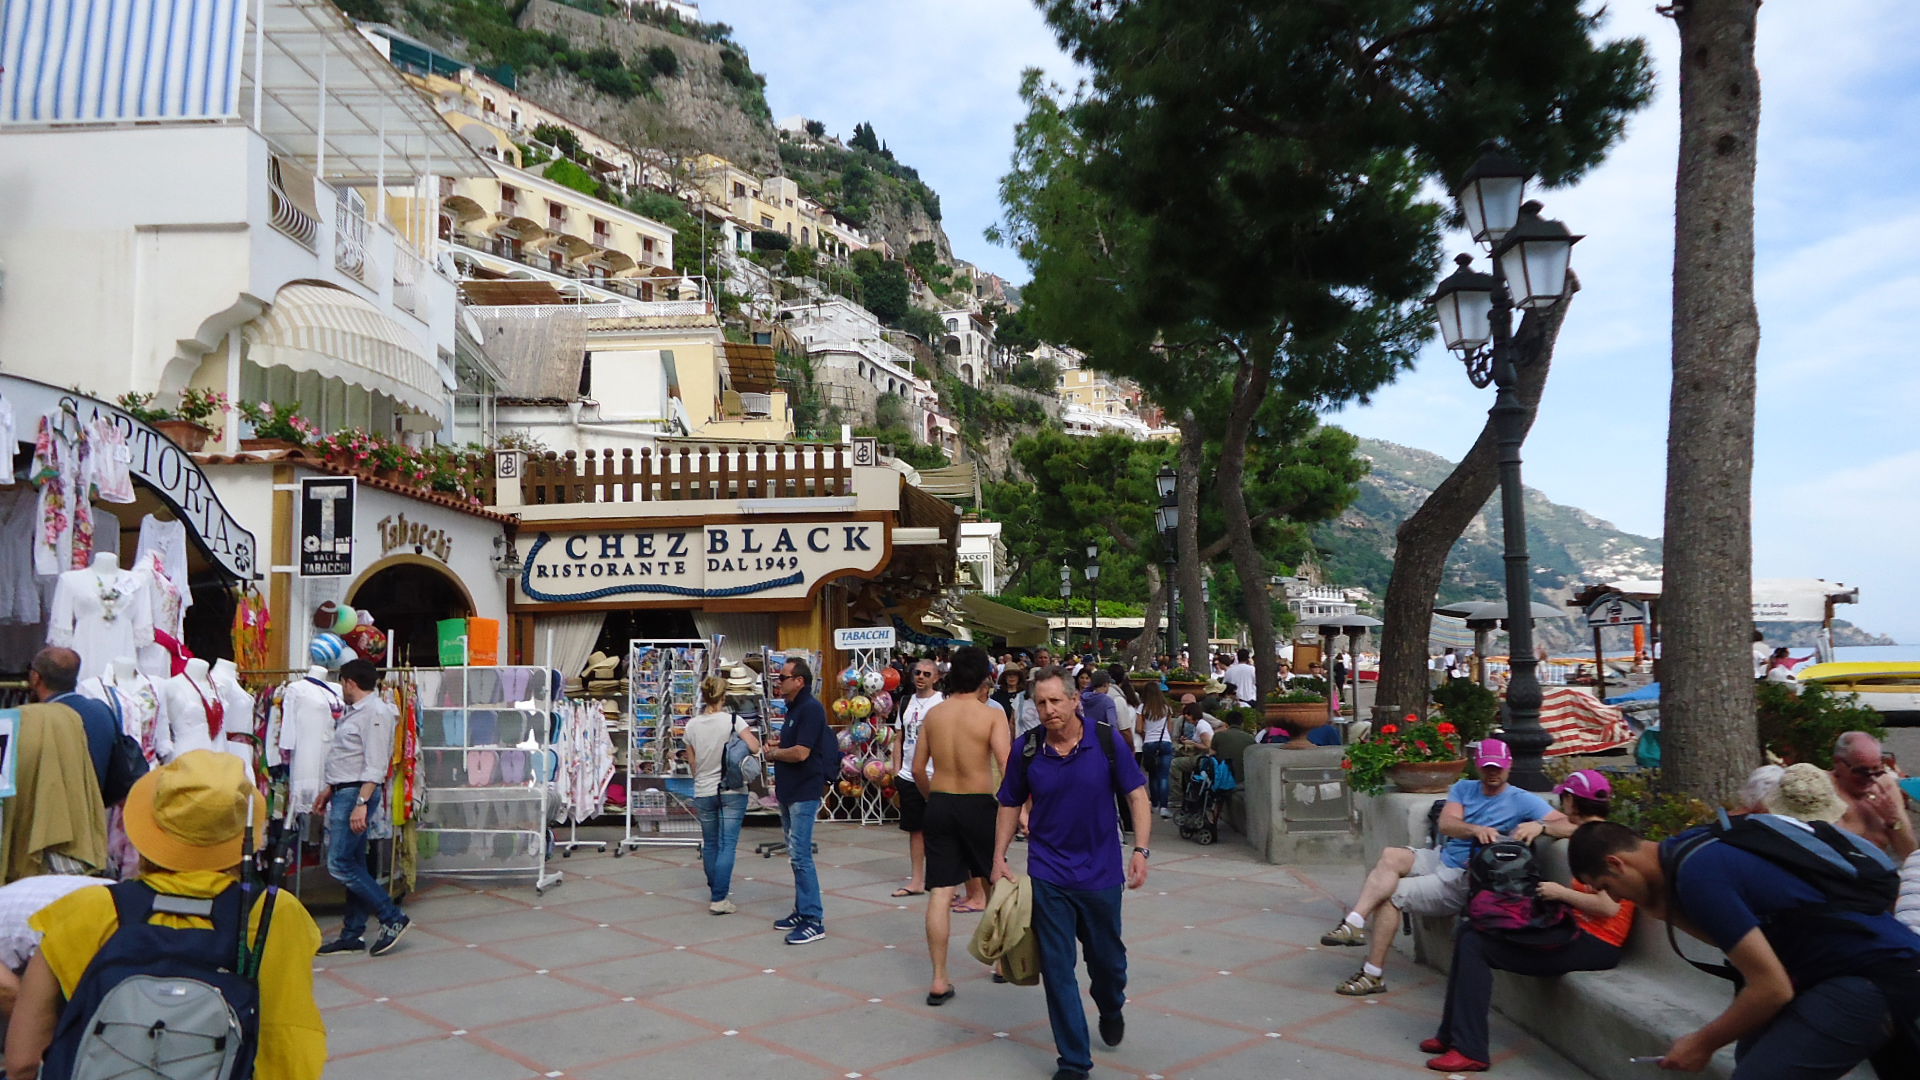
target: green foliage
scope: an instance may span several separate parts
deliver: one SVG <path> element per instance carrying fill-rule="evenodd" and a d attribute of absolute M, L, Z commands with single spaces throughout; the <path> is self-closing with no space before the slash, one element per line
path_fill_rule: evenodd
<path fill-rule="evenodd" d="M 817 269 L 817 250 L 810 246 L 793 246 L 786 251 L 784 259 L 784 271 L 789 277 L 811 277 Z"/>
<path fill-rule="evenodd" d="M 891 427 L 864 426 L 853 429 L 856 436 L 876 438 L 889 454 L 916 469 L 928 469 L 945 467 L 951 463 L 945 453 L 938 448 L 917 441 L 912 432 L 903 426 Z"/>
<path fill-rule="evenodd" d="M 944 324 L 936 313 L 917 307 L 908 310 L 898 321 L 898 328 L 919 338 L 931 347 L 936 349 L 944 333 Z"/>
<path fill-rule="evenodd" d="M 1762 681 L 1756 685 L 1756 708 L 1761 746 L 1787 762 L 1810 762 L 1824 769 L 1832 768 L 1834 743 L 1842 733 L 1855 730 L 1866 732 L 1880 739 L 1886 736 L 1879 711 L 1858 704 L 1857 695 L 1839 696 L 1820 683 L 1794 684 Z"/>
<path fill-rule="evenodd" d="M 883 429 L 909 430 L 907 400 L 899 394 L 887 393 L 879 396 L 876 402 L 874 415 L 876 426 Z"/>
<path fill-rule="evenodd" d="M 918 204 L 934 222 L 939 220 L 939 199 L 912 168 L 896 161 L 891 154 L 822 144 L 806 145 L 789 141 L 779 144 L 780 158 L 804 195 L 818 201 L 857 228 L 866 228 L 871 222 L 875 208 L 889 201 L 907 210 Z"/>
<path fill-rule="evenodd" d="M 1028 358 L 1017 361 L 1008 374 L 1006 381 L 1011 385 L 1046 394 L 1054 394 L 1058 391 L 1060 374 L 1058 365 L 1050 359 L 1036 359 Z"/>
<path fill-rule="evenodd" d="M 334 0 L 335 6 L 345 14 L 359 21 L 379 23 L 386 23 L 390 21 L 389 14 L 380 0 Z"/>
<path fill-rule="evenodd" d="M 1499 715 L 1499 698 L 1493 691 L 1470 679 L 1449 679 L 1431 692 L 1432 701 L 1444 711 L 1446 719 L 1454 724 L 1467 742 L 1480 740 L 1490 733 Z"/>
<path fill-rule="evenodd" d="M 686 202 L 668 193 L 643 190 L 631 197 L 626 205 L 633 212 L 675 230 L 673 266 L 676 272 L 686 275 L 698 275 L 704 271 L 701 244 L 703 232 L 701 220 L 691 211 Z M 710 265 L 717 262 L 719 248 L 725 241 L 720 229 L 712 229 L 705 232 L 706 255 L 705 264 Z M 738 310 L 738 297 L 734 301 L 734 310 Z M 723 312 L 726 299 L 722 296 Z"/>
<path fill-rule="evenodd" d="M 1712 821 L 1715 815 L 1713 807 L 1698 798 L 1662 790 L 1660 769 L 1611 774 L 1610 779 L 1614 793 L 1608 818 L 1633 830 L 1644 838 L 1657 841 L 1669 838 L 1697 825 Z M 1565 776 L 1554 776 L 1556 782 Z"/>
<path fill-rule="evenodd" d="M 556 159 L 547 165 L 541 174 L 546 178 L 572 189 L 617 205 L 617 201 L 608 197 L 613 193 L 587 170 L 567 159 Z"/>
<path fill-rule="evenodd" d="M 1307 675 L 1294 676 L 1290 681 L 1290 686 L 1295 689 L 1305 690 L 1322 696 L 1320 700 L 1324 700 L 1329 688 L 1329 683 L 1327 679 L 1319 676 Z"/>
<path fill-rule="evenodd" d="M 850 260 L 850 267 L 860 281 L 864 305 L 879 319 L 890 326 L 898 323 L 910 309 L 910 287 L 904 265 L 897 261 L 883 259 L 877 251 L 866 249 L 854 253 Z"/>
<path fill-rule="evenodd" d="M 637 97 L 649 91 L 651 70 L 630 68 L 616 50 L 603 47 L 576 51 L 569 39 L 559 34 L 520 28 L 514 20 L 522 5 L 506 6 L 494 0 L 442 0 L 433 4 L 410 2 L 406 10 L 424 29 L 457 37 L 467 42 L 469 58 L 491 67 L 506 67 L 511 72 L 537 70 L 570 72 L 595 89 L 623 101 Z M 573 5 L 605 15 L 604 4 L 594 0 L 597 8 L 584 1 Z"/>
<path fill-rule="evenodd" d="M 823 122 L 816 120 L 808 120 L 805 124 L 805 130 L 808 135 L 816 139 L 825 137 L 825 126 Z"/>
<path fill-rule="evenodd" d="M 1404 726 L 1393 724 L 1382 725 L 1365 739 L 1348 747 L 1343 766 L 1347 771 L 1349 785 L 1354 791 L 1375 796 L 1385 791 L 1387 769 L 1394 765 L 1404 763 L 1450 761 L 1465 758 L 1463 744 L 1452 723 L 1430 720 Z"/>
<path fill-rule="evenodd" d="M 1324 693 L 1302 688 L 1296 688 L 1284 691 L 1270 691 L 1263 699 L 1267 704 L 1324 704 L 1328 699 Z"/>
<path fill-rule="evenodd" d="M 571 128 L 554 124 L 539 124 L 534 129 L 534 138 L 554 148 L 566 157 L 577 159 L 582 155 L 582 146 L 576 134 Z"/>
<path fill-rule="evenodd" d="M 1025 308 L 1011 308 L 996 301 L 983 305 L 983 312 L 995 326 L 995 338 L 998 343 L 1020 353 L 1028 353 L 1043 343 L 1030 324 Z"/>
<path fill-rule="evenodd" d="M 1056 596 L 1004 595 L 996 597 L 996 601 L 1029 613 L 1037 614 L 1058 615 L 1063 614 L 1063 602 Z M 1136 618 L 1144 616 L 1144 605 L 1119 599 L 1109 599 L 1103 592 L 1098 605 L 1101 617 Z M 1065 611 L 1076 618 L 1092 616 L 1092 597 L 1076 590 L 1070 605 L 1066 605 Z"/>
<path fill-rule="evenodd" d="M 872 126 L 864 122 L 860 122 L 855 125 L 853 134 L 848 143 L 850 147 L 876 154 L 880 152 L 881 146 Z"/>
<path fill-rule="evenodd" d="M 793 239 L 781 231 L 758 229 L 751 234 L 751 245 L 757 251 L 787 251 L 793 246 Z"/>
<path fill-rule="evenodd" d="M 672 47 L 662 44 L 649 46 L 645 52 L 646 61 L 652 72 L 663 77 L 677 77 L 680 73 L 681 65 L 679 55 Z"/>
<path fill-rule="evenodd" d="M 764 95 L 765 79 L 754 72 L 744 52 L 730 44 L 720 49 L 723 78 L 734 87 L 744 110 L 751 116 L 767 119 L 772 115 Z"/>

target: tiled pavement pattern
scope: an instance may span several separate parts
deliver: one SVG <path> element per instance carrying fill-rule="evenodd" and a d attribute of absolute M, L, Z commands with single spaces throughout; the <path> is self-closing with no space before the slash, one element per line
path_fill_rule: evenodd
<path fill-rule="evenodd" d="M 416 925 L 391 956 L 319 957 L 315 986 L 329 1028 L 330 1078 L 360 1080 L 577 1078 L 581 1080 L 711 1078 L 987 1080 L 1050 1076 L 1055 1062 L 1040 989 L 993 984 L 963 949 L 978 916 L 956 916 L 952 958 L 958 996 L 941 1008 L 927 1008 L 922 899 L 889 900 L 906 869 L 905 838 L 895 829 L 822 824 L 818 833 L 829 937 L 804 947 L 786 947 L 768 924 L 791 908 L 791 878 L 783 857 L 763 861 L 751 849 L 774 830 L 748 827 L 735 877 L 736 916 L 709 916 L 698 855 L 692 848 L 643 849 L 619 859 L 584 851 L 558 863 L 567 879 L 541 897 L 523 884 L 430 884 L 408 906 Z M 1443 992 L 1438 977 L 1395 956 L 1387 994 L 1356 1000 L 1335 996 L 1330 988 L 1358 967 L 1360 950 L 1316 945 L 1363 874 L 1360 867 L 1269 867 L 1231 840 L 1205 847 L 1157 835 L 1151 880 L 1124 903 L 1130 975 L 1127 1040 L 1114 1051 L 1095 1043 L 1096 1078 L 1195 1079 L 1431 1076 L 1414 1044 L 1433 1032 Z M 1586 1076 L 1495 1016 L 1495 1077 L 1519 1079 Z"/>

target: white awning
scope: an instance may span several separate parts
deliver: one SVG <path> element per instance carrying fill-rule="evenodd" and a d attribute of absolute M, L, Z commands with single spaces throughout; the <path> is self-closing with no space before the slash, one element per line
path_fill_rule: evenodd
<path fill-rule="evenodd" d="M 439 417 L 446 411 L 444 384 L 436 366 L 413 334 L 362 298 L 342 290 L 309 284 L 291 284 L 280 289 L 268 310 L 244 328 L 249 360 L 263 368 L 278 366 L 340 379 L 386 396 L 419 413 Z"/>

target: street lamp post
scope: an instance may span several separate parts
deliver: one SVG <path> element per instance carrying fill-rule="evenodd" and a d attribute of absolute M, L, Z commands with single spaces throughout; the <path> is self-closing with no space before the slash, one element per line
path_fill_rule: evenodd
<path fill-rule="evenodd" d="M 1432 299 L 1444 344 L 1463 358 L 1471 383 L 1481 389 L 1492 383 L 1498 390 L 1490 413 L 1496 438 L 1502 506 L 1506 598 L 1510 641 L 1510 669 L 1503 736 L 1514 756 L 1511 781 L 1526 790 L 1545 791 L 1552 785 L 1542 768 L 1543 753 L 1554 739 L 1538 722 L 1542 701 L 1532 634 L 1530 569 L 1521 473 L 1521 448 L 1526 434 L 1527 411 L 1517 397 L 1518 368 L 1529 358 L 1516 357 L 1512 339 L 1514 308 L 1544 311 L 1563 300 L 1572 245 L 1580 239 L 1559 222 L 1541 219 L 1539 202 L 1522 202 L 1528 175 L 1526 168 L 1488 143 L 1456 194 L 1472 238 L 1491 251 L 1492 275 L 1474 272 L 1471 255 L 1458 255 L 1456 271 L 1440 282 Z"/>
<path fill-rule="evenodd" d="M 1060 568 L 1060 595 L 1063 601 L 1065 650 L 1071 653 L 1072 647 L 1071 609 L 1072 589 L 1072 571 L 1064 562 Z"/>
<path fill-rule="evenodd" d="M 1089 544 L 1086 549 L 1088 561 L 1085 572 L 1090 587 L 1091 603 L 1090 646 L 1096 658 L 1100 655 L 1100 645 L 1098 637 L 1098 603 L 1097 584 L 1100 572 L 1099 551 L 1097 544 Z"/>
<path fill-rule="evenodd" d="M 1179 512 L 1177 497 L 1177 476 L 1171 466 L 1166 466 L 1158 474 L 1155 480 L 1161 504 L 1156 508 L 1156 526 L 1162 540 L 1167 586 L 1167 601 L 1166 624 L 1167 653 L 1171 664 L 1177 664 L 1178 650 L 1178 595 L 1176 579 Z"/>

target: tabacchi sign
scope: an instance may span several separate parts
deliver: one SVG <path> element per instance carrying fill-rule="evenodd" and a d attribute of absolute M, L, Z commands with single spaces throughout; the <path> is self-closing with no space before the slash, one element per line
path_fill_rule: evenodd
<path fill-rule="evenodd" d="M 621 600 L 645 601 L 678 598 L 805 598 L 815 584 L 832 575 L 877 571 L 886 555 L 885 524 L 874 521 L 729 524 L 666 530 L 540 533 L 527 554 L 520 582 L 522 593 L 530 600 L 549 603 Z"/>

